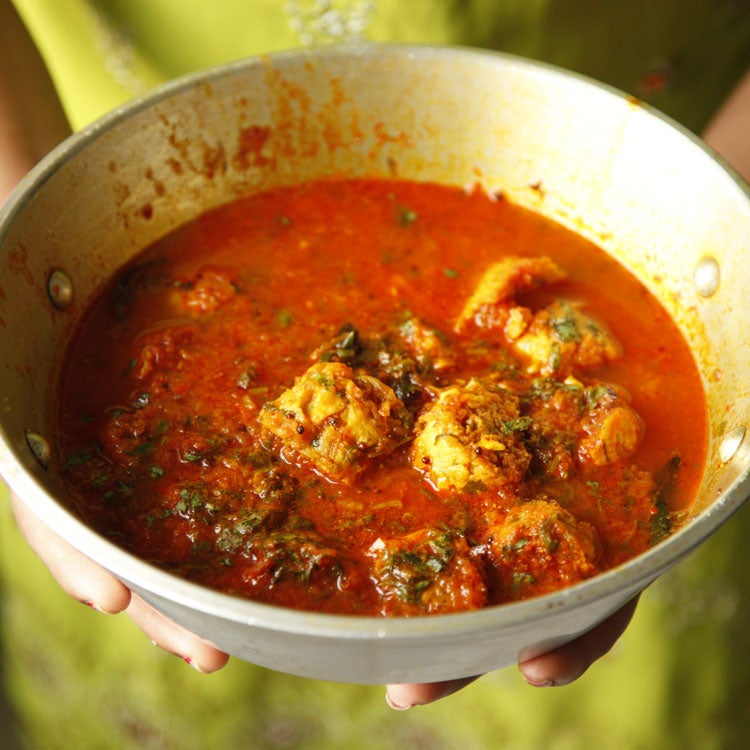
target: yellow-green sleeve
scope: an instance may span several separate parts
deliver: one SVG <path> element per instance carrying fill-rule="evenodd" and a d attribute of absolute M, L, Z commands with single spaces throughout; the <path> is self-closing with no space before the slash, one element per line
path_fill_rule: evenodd
<path fill-rule="evenodd" d="M 641 98 L 697 131 L 750 64 L 750 2 L 743 0 L 423 0 L 329 0 L 332 7 L 368 7 L 363 40 L 462 45 L 505 51 L 544 61 L 586 74 Z M 301 46 L 306 36 L 297 30 L 301 8 L 309 23 L 315 8 L 327 5 L 319 0 L 50 0 L 13 0 L 45 57 L 73 126 L 78 127 L 157 83 L 199 69 L 248 56 Z"/>

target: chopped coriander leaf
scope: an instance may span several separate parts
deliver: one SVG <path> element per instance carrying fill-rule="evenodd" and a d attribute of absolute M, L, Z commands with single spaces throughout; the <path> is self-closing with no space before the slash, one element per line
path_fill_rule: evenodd
<path fill-rule="evenodd" d="M 562 363 L 562 357 L 560 349 L 557 343 L 554 343 L 551 348 L 547 364 L 550 370 L 554 371 L 558 369 Z"/>
<path fill-rule="evenodd" d="M 485 483 L 480 480 L 475 479 L 471 479 L 463 486 L 463 491 L 469 494 L 481 493 L 487 489 Z"/>
<path fill-rule="evenodd" d="M 92 460 L 94 456 L 91 451 L 84 450 L 82 451 L 78 451 L 72 452 L 67 455 L 63 464 L 63 470 L 67 470 L 87 463 Z"/>
<path fill-rule="evenodd" d="M 533 575 L 523 572 L 514 571 L 512 574 L 513 587 L 517 589 L 524 585 L 532 584 L 536 582 L 536 580 Z"/>
<path fill-rule="evenodd" d="M 449 531 L 432 530 L 421 542 L 412 547 L 392 549 L 384 559 L 379 577 L 379 585 L 385 590 L 389 590 L 403 602 L 414 604 L 419 602 L 425 590 L 434 584 L 437 578 L 448 566 L 455 554 L 454 542 L 455 536 Z"/>
<path fill-rule="evenodd" d="M 599 385 L 589 387 L 584 390 L 584 394 L 588 408 L 591 409 L 597 405 L 601 399 L 605 398 L 610 392 L 609 386 L 599 384 Z"/>
<path fill-rule="evenodd" d="M 206 489 L 200 486 L 183 487 L 179 493 L 180 500 L 177 505 L 179 510 L 184 511 L 189 507 L 195 509 L 207 505 Z"/>
<path fill-rule="evenodd" d="M 90 485 L 94 487 L 100 488 L 104 486 L 108 483 L 110 479 L 110 475 L 105 471 L 95 474 L 89 481 Z"/>
<path fill-rule="evenodd" d="M 562 342 L 576 342 L 581 340 L 581 334 L 574 320 L 570 318 L 562 318 L 553 321 L 553 326 L 556 333 Z"/>
<path fill-rule="evenodd" d="M 511 434 L 509 433 L 528 430 L 533 425 L 533 419 L 529 416 L 519 416 L 503 423 L 503 428 L 506 434 Z"/>
<path fill-rule="evenodd" d="M 191 555 L 198 555 L 208 553 L 211 551 L 211 546 L 209 542 L 205 540 L 203 540 L 194 543 L 191 547 Z"/>
<path fill-rule="evenodd" d="M 131 497 L 135 491 L 135 487 L 131 484 L 123 482 L 118 482 L 118 490 L 123 497 Z"/>
<path fill-rule="evenodd" d="M 529 539 L 525 538 L 519 538 L 511 547 L 512 551 L 517 552 L 521 550 L 529 543 Z"/>
<path fill-rule="evenodd" d="M 162 419 L 157 422 L 155 429 L 155 434 L 160 436 L 164 434 L 168 431 L 170 426 L 168 421 Z"/>
<path fill-rule="evenodd" d="M 651 543 L 656 544 L 670 534 L 672 530 L 672 513 L 670 507 L 670 502 L 677 485 L 678 476 L 682 461 L 679 455 L 675 455 L 670 458 L 654 477 L 657 484 L 656 511 L 651 523 Z"/>
<path fill-rule="evenodd" d="M 669 509 L 663 502 L 657 502 L 656 507 L 656 512 L 651 522 L 651 541 L 652 545 L 656 544 L 669 536 L 672 530 L 672 526 Z"/>
<path fill-rule="evenodd" d="M 415 211 L 406 207 L 400 207 L 398 215 L 398 219 L 399 225 L 405 227 L 410 225 L 417 221 L 419 215 Z"/>
<path fill-rule="evenodd" d="M 321 361 L 325 362 L 336 361 L 340 361 L 348 363 L 360 355 L 362 351 L 362 347 L 357 329 L 350 324 L 345 324 L 331 341 L 329 346 L 320 356 Z"/>
<path fill-rule="evenodd" d="M 147 440 L 137 445 L 126 453 L 129 455 L 134 456 L 140 456 L 144 455 L 150 451 L 152 447 L 152 441 Z"/>

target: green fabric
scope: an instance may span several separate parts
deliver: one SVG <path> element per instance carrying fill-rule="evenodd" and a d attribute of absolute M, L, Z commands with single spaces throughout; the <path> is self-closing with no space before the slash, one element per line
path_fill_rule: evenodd
<path fill-rule="evenodd" d="M 744 0 L 484 0 L 378 0 L 366 35 L 369 40 L 465 45 L 503 50 L 543 60 L 584 73 L 643 98 L 697 131 L 750 62 L 750 2 Z M 298 46 L 301 38 L 290 29 L 285 0 L 88 0 L 13 0 L 27 23 L 52 72 L 74 127 L 78 127 L 154 84 L 194 70 L 247 56 Z"/>
<path fill-rule="evenodd" d="M 750 652 L 750 572 L 743 545 L 750 531 L 750 507 L 746 508 L 702 548 L 647 591 L 631 627 L 614 651 L 571 687 L 543 691 L 526 686 L 514 668 L 493 673 L 450 699 L 402 714 L 385 708 L 382 688 L 339 685 L 282 675 L 234 660 L 220 673 L 204 677 L 151 645 L 125 617 L 104 617 L 67 599 L 15 530 L 4 490 L 0 491 L 0 663 L 8 698 L 18 717 L 19 731 L 30 750 L 78 750 L 280 748 L 307 750 L 406 748 L 516 750 L 740 750 L 750 736 Z M 500 49 L 540 59 L 588 74 L 650 101 L 696 131 L 750 62 L 750 1 L 733 0 L 379 0 L 367 34 L 369 39 L 454 44 Z M 298 46 L 300 40 L 290 28 L 282 0 L 13 0 L 46 58 L 74 128 L 80 127 L 131 97 L 169 78 L 243 56 Z"/>

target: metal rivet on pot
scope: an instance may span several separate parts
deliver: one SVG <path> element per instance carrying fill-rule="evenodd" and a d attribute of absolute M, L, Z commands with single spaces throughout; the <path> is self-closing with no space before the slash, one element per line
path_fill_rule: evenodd
<path fill-rule="evenodd" d="M 743 441 L 746 432 L 745 427 L 741 426 L 732 430 L 725 435 L 719 448 L 719 453 L 721 461 L 725 463 L 729 461 L 733 458 Z"/>
<path fill-rule="evenodd" d="M 49 276 L 47 286 L 49 297 L 55 307 L 60 310 L 64 310 L 72 303 L 74 294 L 72 281 L 69 276 L 63 271 L 59 269 L 54 269 Z"/>
<path fill-rule="evenodd" d="M 719 287 L 720 281 L 720 266 L 714 257 L 706 256 L 699 261 L 696 267 L 694 277 L 694 282 L 696 289 L 701 296 L 705 297 L 709 297 L 716 293 Z"/>
<path fill-rule="evenodd" d="M 46 438 L 35 432 L 26 430 L 26 441 L 31 451 L 35 458 L 43 468 L 47 468 L 50 460 L 50 445 Z"/>

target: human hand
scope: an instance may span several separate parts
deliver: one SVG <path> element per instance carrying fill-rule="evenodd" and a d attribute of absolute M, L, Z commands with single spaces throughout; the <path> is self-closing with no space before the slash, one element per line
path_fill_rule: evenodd
<path fill-rule="evenodd" d="M 519 668 L 527 683 L 535 687 L 562 686 L 575 681 L 596 661 L 609 652 L 628 626 L 636 609 L 638 595 L 623 607 L 594 628 L 567 644 L 539 656 L 519 663 Z M 454 693 L 476 680 L 477 676 L 442 682 L 422 684 L 393 684 L 386 687 L 386 701 L 393 709 L 402 710 L 419 705 L 429 704 Z"/>
<path fill-rule="evenodd" d="M 125 612 L 153 643 L 168 652 L 180 657 L 197 670 L 206 673 L 213 672 L 223 667 L 228 661 L 229 656 L 160 613 L 106 570 L 78 551 L 55 533 L 24 505 L 18 497 L 11 493 L 13 511 L 20 529 L 32 548 L 64 591 L 72 597 L 102 613 L 111 614 Z"/>
<path fill-rule="evenodd" d="M 101 612 L 111 614 L 125 612 L 151 641 L 166 651 L 180 657 L 199 671 L 208 673 L 222 668 L 228 661 L 228 655 L 161 614 L 102 567 L 92 561 L 56 534 L 11 493 L 12 505 L 19 527 L 32 548 L 49 570 L 60 586 L 72 597 Z M 527 682 L 534 686 L 565 685 L 580 677 L 595 661 L 608 652 L 629 624 L 637 603 L 637 596 L 605 621 L 570 643 L 544 654 L 520 663 L 519 668 Z M 435 683 L 387 685 L 386 698 L 391 708 L 400 709 L 427 704 L 448 696 L 473 682 L 477 676 Z"/>

